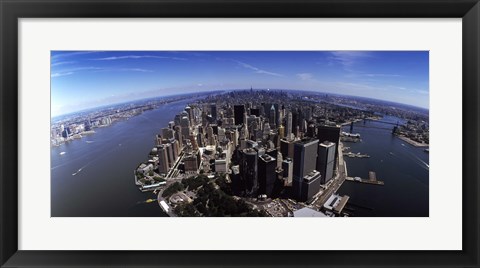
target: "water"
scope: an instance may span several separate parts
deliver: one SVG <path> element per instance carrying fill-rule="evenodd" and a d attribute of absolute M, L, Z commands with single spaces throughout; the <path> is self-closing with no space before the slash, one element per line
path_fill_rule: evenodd
<path fill-rule="evenodd" d="M 166 216 L 156 202 L 144 203 L 147 199 L 157 197 L 152 193 L 139 191 L 134 182 L 134 175 L 133 171 L 139 163 L 147 160 L 147 156 L 154 144 L 154 136 L 160 132 L 161 128 L 166 127 L 176 114 L 182 111 L 191 99 L 162 105 L 157 109 L 148 111 L 124 121 L 117 122 L 108 127 L 95 129 L 96 133 L 52 148 L 51 153 L 51 217 L 95 217 Z"/>
<path fill-rule="evenodd" d="M 390 134 L 393 126 L 373 121 L 366 121 L 366 123 L 360 122 L 354 124 L 353 133 L 361 133 L 362 143 L 344 143 L 344 146 L 350 147 L 349 151 L 356 153 L 369 154 L 370 158 L 344 158 L 347 164 L 348 176 L 353 177 L 358 176 L 364 179 L 368 179 L 368 171 L 376 171 L 377 179 L 385 182 L 385 186 L 380 186 L 346 181 L 337 192 L 342 195 L 350 195 L 349 206 L 354 209 L 353 216 L 372 216 L 385 217 L 396 216 L 401 217 L 406 216 L 425 217 L 429 215 L 429 155 L 421 148 L 415 147 Z M 401 119 L 394 117 L 385 117 L 380 120 L 394 123 L 398 121 L 402 123 Z M 342 129 L 349 132 L 349 126 Z"/>

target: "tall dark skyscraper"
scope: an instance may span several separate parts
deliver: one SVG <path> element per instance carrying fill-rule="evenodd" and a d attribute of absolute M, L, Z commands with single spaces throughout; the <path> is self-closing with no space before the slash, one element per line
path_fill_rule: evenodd
<path fill-rule="evenodd" d="M 244 105 L 235 105 L 234 108 L 234 124 L 236 125 L 240 125 L 244 123 L 244 117 L 245 109 Z"/>
<path fill-rule="evenodd" d="M 325 141 L 329 141 L 335 143 L 335 157 L 334 164 L 335 168 L 337 166 L 338 150 L 340 135 L 340 127 L 332 126 L 317 126 L 317 137 L 320 143 L 324 142 Z"/>
<path fill-rule="evenodd" d="M 241 167 L 241 172 L 243 176 L 245 184 L 246 192 L 247 196 L 255 196 L 257 192 L 258 188 L 258 156 L 257 151 L 252 148 L 248 148 L 243 150 Z"/>
<path fill-rule="evenodd" d="M 217 109 L 216 104 L 212 104 L 210 107 L 211 111 L 211 115 L 214 121 L 215 120 L 216 122 L 217 118 Z"/>
<path fill-rule="evenodd" d="M 321 180 L 321 184 L 324 184 L 330 180 L 333 176 L 335 161 L 335 147 L 336 149 L 335 143 L 326 141 L 319 144 L 317 162 L 316 169 L 320 172 L 322 176 Z"/>
<path fill-rule="evenodd" d="M 254 115 L 258 117 L 259 115 L 260 117 L 260 110 L 257 108 L 251 108 L 250 111 L 250 115 Z"/>
<path fill-rule="evenodd" d="M 305 139 L 295 142 L 294 147 L 293 170 L 293 184 L 292 182 L 294 196 L 298 199 L 302 198 L 301 197 L 302 181 L 305 176 L 316 168 L 318 145 L 319 141 L 316 139 Z"/>
<path fill-rule="evenodd" d="M 267 154 L 263 154 L 265 155 L 260 156 L 258 160 L 258 182 L 259 186 L 257 195 L 265 194 L 271 197 L 274 186 L 277 175 L 275 171 L 276 165 L 276 159 Z"/>
<path fill-rule="evenodd" d="M 270 107 L 269 119 L 269 123 L 271 127 L 275 127 L 276 123 L 276 112 L 275 107 L 272 103 L 271 109 Z"/>

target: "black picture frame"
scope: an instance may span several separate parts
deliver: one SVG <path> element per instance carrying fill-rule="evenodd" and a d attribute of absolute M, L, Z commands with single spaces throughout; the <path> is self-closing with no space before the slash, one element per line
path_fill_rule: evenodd
<path fill-rule="evenodd" d="M 101 266 L 196 267 L 228 266 L 251 267 L 366 267 L 370 266 L 389 267 L 415 267 L 419 266 L 442 267 L 479 267 L 479 193 L 478 172 L 479 122 L 480 26 L 480 5 L 477 0 L 325 0 L 299 0 L 262 0 L 256 1 L 220 0 L 141 0 L 100 1 L 84 0 L 0 0 L 1 27 L 0 118 L 0 175 L 1 228 L 0 233 L 0 267 L 7 267 L 92 267 Z M 462 206 L 462 250 L 456 251 L 174 251 L 18 251 L 18 121 L 18 18 L 77 18 L 188 17 L 218 17 L 223 18 L 238 17 L 253 18 L 260 17 L 267 18 L 344 17 L 359 18 L 462 18 L 463 73 L 462 108 L 463 189 Z"/>

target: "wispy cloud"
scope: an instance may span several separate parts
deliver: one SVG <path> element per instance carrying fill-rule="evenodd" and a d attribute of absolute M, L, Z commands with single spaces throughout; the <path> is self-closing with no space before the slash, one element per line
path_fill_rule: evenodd
<path fill-rule="evenodd" d="M 299 73 L 295 75 L 300 79 L 305 81 L 308 80 L 312 80 L 313 78 L 313 74 L 309 73 Z"/>
<path fill-rule="evenodd" d="M 280 77 L 284 75 L 278 73 L 267 71 L 251 65 L 237 60 L 233 60 L 236 62 L 241 66 L 248 69 L 252 70 L 256 73 L 261 74 L 265 74 Z"/>
<path fill-rule="evenodd" d="M 397 74 L 390 74 L 374 73 L 366 73 L 368 74 L 363 74 L 364 76 L 371 77 L 401 77 L 401 75 Z"/>
<path fill-rule="evenodd" d="M 102 51 L 79 51 L 75 52 L 63 52 L 55 55 L 51 57 L 52 61 L 56 60 L 60 58 L 70 57 L 73 56 L 89 54 L 101 52 Z"/>
<path fill-rule="evenodd" d="M 429 93 L 429 91 L 427 90 L 418 90 L 417 92 L 421 94 L 428 95 Z"/>
<path fill-rule="evenodd" d="M 137 72 L 152 72 L 154 71 L 140 68 L 121 68 L 119 69 L 105 69 L 105 71 L 123 71 L 130 72 L 128 71 Z"/>
<path fill-rule="evenodd" d="M 61 65 L 72 64 L 76 62 L 74 61 L 64 61 L 62 62 L 56 62 L 51 64 L 51 67 L 53 67 Z"/>
<path fill-rule="evenodd" d="M 330 55 L 329 59 L 342 65 L 346 68 L 349 68 L 356 64 L 359 60 L 367 58 L 372 57 L 371 53 L 362 51 L 338 51 L 334 52 L 330 52 L 331 56 Z"/>
<path fill-rule="evenodd" d="M 71 75 L 75 73 L 73 72 L 65 72 L 63 73 L 55 73 L 51 74 L 51 76 L 52 78 L 64 76 Z"/>
<path fill-rule="evenodd" d="M 178 60 L 183 61 L 187 60 L 186 58 L 174 57 L 161 56 L 147 55 L 127 55 L 125 56 L 114 56 L 108 57 L 91 59 L 94 60 L 106 61 L 115 60 L 135 59 L 153 58 L 151 59 L 163 59 Z"/>
<path fill-rule="evenodd" d="M 144 69 L 140 68 L 105 68 L 93 67 L 89 66 L 91 67 L 84 67 L 72 68 L 59 71 L 51 74 L 52 78 L 64 76 L 68 75 L 72 75 L 79 72 L 89 71 L 100 72 L 153 72 L 153 70 Z"/>

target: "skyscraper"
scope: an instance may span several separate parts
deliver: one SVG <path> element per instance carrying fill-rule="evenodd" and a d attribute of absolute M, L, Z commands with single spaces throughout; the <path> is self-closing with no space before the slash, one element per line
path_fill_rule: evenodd
<path fill-rule="evenodd" d="M 159 160 L 158 166 L 158 170 L 160 174 L 165 174 L 168 172 L 169 166 L 167 151 L 167 149 L 165 145 L 163 144 L 161 144 L 157 146 L 157 152 Z"/>
<path fill-rule="evenodd" d="M 316 169 L 320 172 L 322 176 L 321 180 L 321 184 L 324 184 L 330 180 L 333 176 L 335 160 L 335 147 L 336 149 L 335 143 L 326 141 L 319 144 L 317 162 Z"/>
<path fill-rule="evenodd" d="M 278 131 L 279 139 L 283 139 L 285 136 L 285 129 L 283 125 L 280 125 L 278 129 Z"/>
<path fill-rule="evenodd" d="M 291 158 L 286 158 L 282 161 L 283 177 L 286 185 L 290 186 L 292 184 L 293 174 L 293 162 Z"/>
<path fill-rule="evenodd" d="M 340 136 L 340 127 L 332 126 L 317 126 L 317 137 L 319 141 L 320 142 L 329 141 L 335 143 L 335 152 L 334 167 L 338 166 L 337 165 L 338 152 L 338 148 Z"/>
<path fill-rule="evenodd" d="M 234 123 L 235 125 L 239 125 L 244 123 L 244 117 L 245 109 L 244 105 L 234 105 Z"/>
<path fill-rule="evenodd" d="M 270 197 L 272 194 L 276 178 L 276 174 L 275 170 L 276 166 L 276 159 L 267 154 L 263 154 L 265 155 L 260 156 L 258 160 L 258 182 L 259 186 L 257 195 L 265 194 Z"/>
<path fill-rule="evenodd" d="M 301 192 L 299 200 L 304 202 L 310 200 L 314 195 L 318 193 L 320 189 L 321 177 L 322 177 L 319 171 L 313 170 L 304 176 L 302 181 L 301 184 Z"/>
<path fill-rule="evenodd" d="M 281 139 L 280 142 L 280 152 L 281 152 L 283 157 L 285 158 L 289 157 L 289 158 L 293 159 L 294 155 L 294 141 L 290 141 L 286 139 Z"/>
<path fill-rule="evenodd" d="M 257 151 L 252 148 L 248 148 L 243 150 L 241 167 L 241 172 L 243 176 L 245 184 L 246 192 L 247 196 L 255 196 L 258 189 L 258 156 Z"/>
<path fill-rule="evenodd" d="M 216 122 L 217 118 L 217 109 L 216 104 L 212 104 L 210 107 L 211 111 L 211 115 L 214 121 L 215 120 Z"/>
<path fill-rule="evenodd" d="M 287 115 L 287 120 L 286 127 L 285 132 L 286 130 L 286 135 L 287 139 L 290 139 L 291 135 L 293 131 L 292 126 L 292 113 L 289 111 Z"/>
<path fill-rule="evenodd" d="M 275 107 L 272 103 L 270 110 L 269 117 L 269 123 L 272 127 L 273 128 L 275 127 L 276 123 L 276 112 Z"/>
<path fill-rule="evenodd" d="M 302 181 L 305 176 L 316 168 L 316 163 L 318 147 L 318 139 L 302 139 L 304 140 L 297 141 L 294 145 L 293 171 L 293 191 L 294 195 L 297 199 L 301 198 Z"/>

